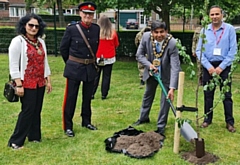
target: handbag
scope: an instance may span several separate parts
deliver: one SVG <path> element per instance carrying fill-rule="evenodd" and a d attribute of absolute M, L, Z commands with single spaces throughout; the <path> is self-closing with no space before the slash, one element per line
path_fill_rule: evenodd
<path fill-rule="evenodd" d="M 20 96 L 16 95 L 16 90 L 15 88 L 16 84 L 14 80 L 11 80 L 10 75 L 9 76 L 9 81 L 5 83 L 4 91 L 3 94 L 6 99 L 10 102 L 17 102 L 19 101 L 19 97 Z"/>
<path fill-rule="evenodd" d="M 105 65 L 103 56 L 102 54 L 99 60 L 97 60 L 97 65 L 100 66 L 104 66 Z"/>

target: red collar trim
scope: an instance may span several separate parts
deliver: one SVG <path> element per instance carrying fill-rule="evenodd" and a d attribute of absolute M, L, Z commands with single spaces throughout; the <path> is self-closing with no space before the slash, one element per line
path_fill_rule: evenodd
<path fill-rule="evenodd" d="M 83 22 L 81 22 L 81 25 L 86 28 L 89 28 L 91 25 L 92 24 L 88 25 L 87 25 Z"/>

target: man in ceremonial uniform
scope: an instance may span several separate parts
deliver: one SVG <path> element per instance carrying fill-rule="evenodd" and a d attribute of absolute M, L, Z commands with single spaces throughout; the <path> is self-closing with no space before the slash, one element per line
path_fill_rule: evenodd
<path fill-rule="evenodd" d="M 96 76 L 97 70 L 95 61 L 96 57 L 95 56 L 98 48 L 99 42 L 99 37 L 100 29 L 97 24 L 92 23 L 95 10 L 96 10 L 96 5 L 91 2 L 85 2 L 78 5 L 81 22 L 72 23 L 67 27 L 61 42 L 60 47 L 60 51 L 63 59 L 65 63 L 64 76 L 67 80 L 66 81 L 66 85 L 63 106 L 63 128 L 67 136 L 72 137 L 74 136 L 73 125 L 72 121 L 74 114 L 76 106 L 78 93 L 81 82 L 82 84 L 82 102 L 81 107 L 82 127 L 85 127 L 91 130 L 95 130 L 97 129 L 91 122 L 91 97 L 93 89 L 95 76 Z M 93 54 L 92 54 L 79 30 L 77 26 L 81 28 L 88 42 L 91 47 Z"/>
<path fill-rule="evenodd" d="M 180 66 L 180 62 L 178 52 L 176 45 L 176 41 L 171 35 L 167 33 L 167 25 L 163 22 L 157 21 L 153 21 L 151 27 L 151 32 L 146 32 L 144 33 L 136 54 L 138 62 L 142 63 L 144 67 L 143 81 L 146 81 L 146 87 L 142 102 L 142 105 L 140 109 L 140 116 L 138 120 L 133 125 L 138 125 L 150 122 L 149 116 L 151 107 L 154 99 L 158 83 L 152 75 L 151 76 L 152 72 L 158 72 L 162 80 L 164 86 L 168 94 L 167 97 L 173 101 L 174 97 L 174 91 L 177 87 L 178 83 L 178 75 L 180 70 L 181 70 Z M 168 114 L 170 105 L 166 99 L 166 97 L 162 91 L 160 102 L 161 105 L 157 123 L 157 128 L 156 132 L 164 136 L 165 127 L 167 123 Z"/>

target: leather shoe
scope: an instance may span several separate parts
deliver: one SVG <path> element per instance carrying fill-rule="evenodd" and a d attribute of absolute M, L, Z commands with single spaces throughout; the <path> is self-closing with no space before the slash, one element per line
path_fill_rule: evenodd
<path fill-rule="evenodd" d="M 203 122 L 201 126 L 203 128 L 207 128 L 210 124 L 206 122 Z"/>
<path fill-rule="evenodd" d="M 36 143 L 40 143 L 42 141 L 40 140 L 27 140 L 30 142 Z"/>
<path fill-rule="evenodd" d="M 235 126 L 233 126 L 228 123 L 226 125 L 227 130 L 232 133 L 236 132 L 236 129 L 233 127 Z"/>
<path fill-rule="evenodd" d="M 69 137 L 74 137 L 75 135 L 73 131 L 74 130 L 68 129 L 65 131 L 65 134 Z"/>
<path fill-rule="evenodd" d="M 162 137 L 163 138 L 159 140 L 162 142 L 165 140 L 166 136 L 164 135 L 164 131 L 162 131 L 162 130 L 158 128 L 156 131 L 153 131 L 161 135 Z"/>
<path fill-rule="evenodd" d="M 11 143 L 9 141 L 8 146 L 15 150 L 18 150 L 23 148 L 23 146 L 18 146 L 17 144 Z"/>
<path fill-rule="evenodd" d="M 146 123 L 150 123 L 150 119 L 148 119 L 143 121 L 139 120 L 138 120 L 134 123 L 131 125 L 135 126 Z"/>
<path fill-rule="evenodd" d="M 97 126 L 96 128 L 95 126 L 91 124 L 86 124 L 88 125 L 84 125 L 81 127 L 85 127 L 89 129 L 90 130 L 97 130 Z"/>
<path fill-rule="evenodd" d="M 102 96 L 102 100 L 105 100 L 107 97 L 108 96 Z"/>

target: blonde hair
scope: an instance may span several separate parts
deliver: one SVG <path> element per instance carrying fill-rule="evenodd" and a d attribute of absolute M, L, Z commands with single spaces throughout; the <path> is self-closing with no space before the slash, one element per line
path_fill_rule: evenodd
<path fill-rule="evenodd" d="M 100 39 L 111 39 L 113 34 L 113 31 L 111 22 L 107 16 L 104 15 L 100 17 L 97 23 L 100 27 Z"/>

